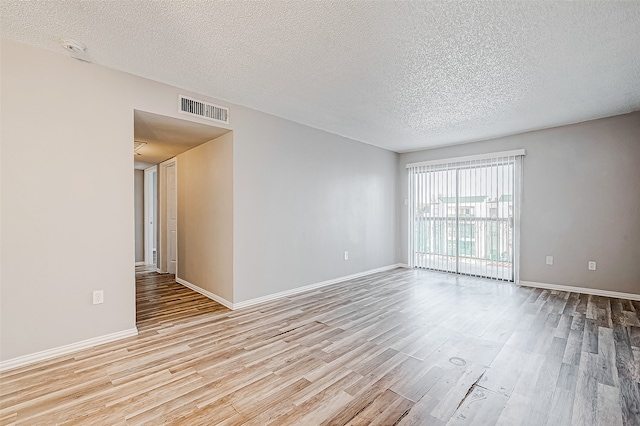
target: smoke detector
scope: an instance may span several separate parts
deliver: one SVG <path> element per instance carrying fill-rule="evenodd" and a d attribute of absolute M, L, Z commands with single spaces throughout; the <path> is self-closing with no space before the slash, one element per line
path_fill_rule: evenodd
<path fill-rule="evenodd" d="M 69 39 L 64 39 L 60 41 L 61 46 L 70 53 L 70 56 L 75 59 L 85 62 L 92 62 L 86 50 L 86 46 L 79 42 L 75 40 Z"/>
<path fill-rule="evenodd" d="M 65 39 L 61 41 L 61 46 L 73 54 L 79 54 L 83 53 L 86 49 L 86 46 L 79 42 L 71 39 Z"/>

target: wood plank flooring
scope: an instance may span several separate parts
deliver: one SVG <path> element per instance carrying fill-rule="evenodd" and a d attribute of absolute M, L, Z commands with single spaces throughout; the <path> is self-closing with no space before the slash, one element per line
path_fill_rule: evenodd
<path fill-rule="evenodd" d="M 640 425 L 640 302 L 518 287 L 509 284 L 417 270 L 399 269 L 346 282 L 233 312 L 174 282 L 173 277 L 139 269 L 137 276 L 137 304 L 140 335 L 0 374 L 0 424 L 131 425 L 181 424 L 186 425 L 602 425 Z"/>

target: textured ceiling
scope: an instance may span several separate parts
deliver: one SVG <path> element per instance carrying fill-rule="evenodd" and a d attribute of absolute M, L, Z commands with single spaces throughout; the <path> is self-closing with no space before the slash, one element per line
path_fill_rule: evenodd
<path fill-rule="evenodd" d="M 28 2 L 3 0 L 0 4 L 2 36 L 61 52 L 60 38 L 73 38 L 87 45 L 87 56 L 95 63 L 249 107 L 398 152 L 501 136 L 640 110 L 640 2 L 482 2 L 429 2 L 271 1 L 267 2 L 161 1 L 58 1 Z"/>

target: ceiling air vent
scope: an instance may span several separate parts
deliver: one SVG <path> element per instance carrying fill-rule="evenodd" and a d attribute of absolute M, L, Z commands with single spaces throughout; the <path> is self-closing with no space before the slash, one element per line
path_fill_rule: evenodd
<path fill-rule="evenodd" d="M 141 155 L 138 151 L 148 143 L 146 142 L 141 141 L 137 140 L 134 140 L 134 154 L 139 155 Z"/>
<path fill-rule="evenodd" d="M 229 110 L 228 108 L 205 102 L 181 95 L 179 95 L 179 112 L 222 123 L 229 124 Z"/>

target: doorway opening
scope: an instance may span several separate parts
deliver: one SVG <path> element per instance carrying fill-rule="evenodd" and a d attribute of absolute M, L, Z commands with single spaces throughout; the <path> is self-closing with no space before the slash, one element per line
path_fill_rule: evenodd
<path fill-rule="evenodd" d="M 140 185 L 140 189 L 136 189 L 136 200 L 144 194 L 144 199 L 140 206 L 144 206 L 144 214 L 135 222 L 136 246 L 144 246 L 144 250 L 140 250 L 136 273 L 136 281 L 145 281 L 159 273 L 177 275 L 166 279 L 177 279 L 179 271 L 179 260 L 183 262 L 187 260 L 179 245 L 180 220 L 178 161 L 180 155 L 230 132 L 231 130 L 194 121 L 134 110 L 134 176 L 144 176 L 144 185 Z M 158 297 L 147 285 L 144 294 L 137 293 L 137 298 Z M 185 245 L 185 237 L 180 241 Z M 185 187 L 185 194 L 189 190 Z"/>

